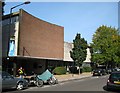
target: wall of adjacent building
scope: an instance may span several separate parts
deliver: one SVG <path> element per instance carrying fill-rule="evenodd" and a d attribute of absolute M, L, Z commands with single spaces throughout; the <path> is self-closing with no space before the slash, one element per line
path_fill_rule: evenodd
<path fill-rule="evenodd" d="M 86 59 L 84 62 L 91 62 L 91 57 L 90 48 L 85 49 L 87 50 L 87 54 Z"/>
<path fill-rule="evenodd" d="M 72 43 L 64 42 L 64 61 L 73 61 L 71 57 L 70 56 L 70 51 L 72 51 L 73 45 Z"/>
<path fill-rule="evenodd" d="M 74 47 L 72 43 L 66 42 L 64 42 L 64 61 L 73 61 L 73 60 L 70 56 L 70 50 L 71 52 L 73 47 Z M 88 65 L 91 61 L 91 57 L 90 48 L 88 48 L 86 49 L 87 53 L 86 59 L 83 64 L 86 63 L 88 63 Z"/>
<path fill-rule="evenodd" d="M 9 17 L 5 19 L 3 16 L 2 25 L 2 57 L 6 57 L 9 56 L 7 55 L 12 56 L 6 53 L 8 53 L 8 49 L 9 51 L 11 46 L 10 45 L 10 40 L 15 40 L 15 45 L 14 49 L 15 47 L 14 56 L 18 55 L 17 54 L 18 40 L 18 33 L 19 25 L 18 18 L 18 14 L 17 16 L 11 17 L 11 21 L 12 20 L 10 25 L 10 21 Z M 8 45 L 9 43 L 9 47 Z"/>
<path fill-rule="evenodd" d="M 8 31 L 8 25 L 4 25 L 3 27 L 2 25 L 2 57 L 7 57 L 8 45 L 8 34 L 5 33 L 8 33 L 9 29 Z"/>

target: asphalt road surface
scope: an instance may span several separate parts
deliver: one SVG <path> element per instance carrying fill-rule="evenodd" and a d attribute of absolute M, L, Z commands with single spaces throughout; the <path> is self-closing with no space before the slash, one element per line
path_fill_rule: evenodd
<path fill-rule="evenodd" d="M 35 87 L 30 87 L 27 89 L 20 91 L 5 91 L 8 93 L 12 92 L 13 93 L 18 92 L 20 93 L 28 91 L 28 92 L 33 91 L 31 92 L 38 91 L 91 91 L 95 92 L 93 91 L 97 92 L 95 91 L 100 92 L 98 91 L 102 92 L 102 91 L 106 93 L 112 93 L 115 91 L 106 91 L 106 84 L 108 77 L 108 75 L 104 75 L 106 76 L 96 76 L 83 79 L 78 80 L 74 80 L 67 82 L 65 82 L 53 85 L 44 85 L 43 87 L 39 87 L 33 86 Z"/>
<path fill-rule="evenodd" d="M 32 88 L 32 87 L 28 89 L 24 90 L 27 91 L 105 91 L 104 88 L 106 84 L 108 76 L 99 76 L 101 77 L 96 76 L 95 77 L 85 78 L 87 79 L 74 80 L 67 82 L 62 83 L 50 86 L 51 85 L 45 85 L 42 87 L 38 88 L 36 87 Z"/>

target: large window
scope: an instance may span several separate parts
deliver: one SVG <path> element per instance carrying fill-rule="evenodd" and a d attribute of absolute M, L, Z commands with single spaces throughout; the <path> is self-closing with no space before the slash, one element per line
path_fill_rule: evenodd
<path fill-rule="evenodd" d="M 15 41 L 14 40 L 10 40 L 9 51 L 9 56 L 14 56 L 15 54 Z"/>

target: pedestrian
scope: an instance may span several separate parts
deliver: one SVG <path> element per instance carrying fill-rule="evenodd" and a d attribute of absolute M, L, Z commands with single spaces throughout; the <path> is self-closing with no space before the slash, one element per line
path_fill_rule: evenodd
<path fill-rule="evenodd" d="M 18 70 L 18 71 L 20 78 L 24 78 L 23 77 L 25 74 L 24 70 L 21 66 Z"/>

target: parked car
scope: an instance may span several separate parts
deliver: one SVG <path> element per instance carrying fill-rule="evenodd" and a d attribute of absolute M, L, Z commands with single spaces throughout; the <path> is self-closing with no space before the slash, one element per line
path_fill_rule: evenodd
<path fill-rule="evenodd" d="M 114 72 L 114 69 L 108 68 L 107 70 L 107 74 L 112 74 L 110 73 Z"/>
<path fill-rule="evenodd" d="M 16 88 L 18 90 L 22 90 L 23 88 L 27 88 L 28 86 L 28 81 L 22 78 L 18 78 L 14 77 L 8 73 L 3 71 L 1 72 L 0 73 L 0 78 L 2 82 L 2 88 L 3 90 L 6 89 Z"/>
<path fill-rule="evenodd" d="M 120 68 L 115 68 L 115 71 L 120 71 Z"/>
<path fill-rule="evenodd" d="M 111 73 L 116 71 L 120 71 L 120 68 L 108 68 L 107 71 L 108 74 L 112 74 Z"/>
<path fill-rule="evenodd" d="M 117 72 L 112 72 L 109 77 L 107 83 L 107 88 L 108 90 L 113 89 L 120 89 L 120 71 L 115 71 Z"/>
<path fill-rule="evenodd" d="M 93 71 L 93 76 L 101 76 L 106 74 L 106 70 L 104 69 L 96 69 L 94 70 Z"/>

